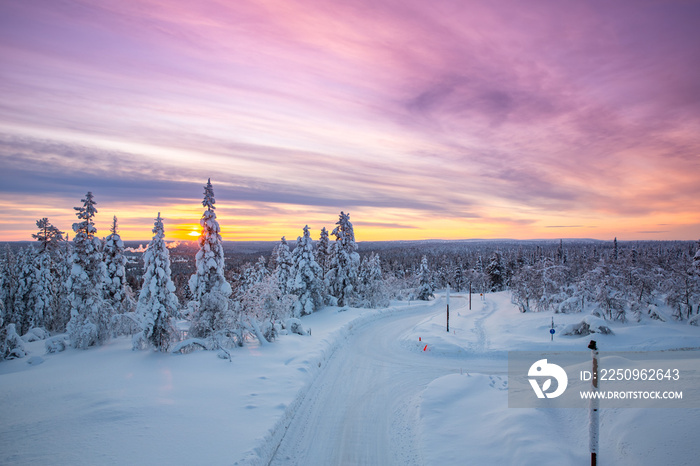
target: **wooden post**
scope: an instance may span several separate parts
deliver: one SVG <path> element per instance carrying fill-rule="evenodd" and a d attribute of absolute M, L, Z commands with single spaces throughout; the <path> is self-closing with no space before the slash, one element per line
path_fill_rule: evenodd
<path fill-rule="evenodd" d="M 450 288 L 448 283 L 447 287 L 447 291 L 446 298 L 447 303 L 446 307 L 447 313 L 447 323 L 446 328 L 447 326 L 447 331 L 449 334 L 449 314 L 450 294 Z"/>
<path fill-rule="evenodd" d="M 599 399 L 597 398 L 598 386 L 598 348 L 595 340 L 591 340 L 588 346 L 592 354 L 592 389 L 593 395 L 590 399 L 589 406 L 589 442 L 591 457 L 591 466 L 596 466 L 597 462 L 597 457 L 599 442 Z"/>

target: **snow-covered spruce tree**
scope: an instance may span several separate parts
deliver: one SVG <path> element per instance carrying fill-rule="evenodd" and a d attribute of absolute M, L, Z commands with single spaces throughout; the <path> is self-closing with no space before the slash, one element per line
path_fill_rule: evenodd
<path fill-rule="evenodd" d="M 196 273 L 192 275 L 189 281 L 189 285 L 194 297 L 191 306 L 193 318 L 189 333 L 193 337 L 209 337 L 217 330 L 223 328 L 228 319 L 229 303 L 228 299 L 232 292 L 231 287 L 224 275 L 225 270 L 223 246 L 219 223 L 216 219 L 214 191 L 210 179 L 205 186 L 204 197 L 202 204 L 205 208 L 200 223 L 202 231 L 198 241 L 200 248 L 196 255 Z"/>
<path fill-rule="evenodd" d="M 310 314 L 321 307 L 323 303 L 323 297 L 322 292 L 323 288 L 322 279 L 323 272 L 321 267 L 316 261 L 314 254 L 314 245 L 310 235 L 308 225 L 303 228 L 303 236 L 298 238 L 292 257 L 293 266 L 292 269 L 292 281 L 291 292 L 298 298 L 294 306 L 294 316 L 297 317 Z"/>
<path fill-rule="evenodd" d="M 67 328 L 72 347 L 85 349 L 93 345 L 100 345 L 109 338 L 110 308 L 103 300 L 103 284 L 105 273 L 105 266 L 101 250 L 101 242 L 96 236 L 96 229 L 94 223 L 94 217 L 97 212 L 92 192 L 88 192 L 81 207 L 75 207 L 76 214 L 81 221 L 73 224 L 73 230 L 75 234 L 73 241 L 73 258 L 71 272 L 67 282 L 71 312 L 71 316 Z"/>
<path fill-rule="evenodd" d="M 275 249 L 276 251 L 275 262 L 276 264 L 275 273 L 278 285 L 283 296 L 290 293 L 291 281 L 293 277 L 292 266 L 292 255 L 285 237 L 283 236 L 279 244 Z"/>
<path fill-rule="evenodd" d="M 506 285 L 506 273 L 502 255 L 499 251 L 494 251 L 489 264 L 486 268 L 485 271 L 488 277 L 490 285 L 490 291 L 502 291 Z"/>
<path fill-rule="evenodd" d="M 423 256 L 421 260 L 419 275 L 419 286 L 417 292 L 416 299 L 428 301 L 432 297 L 434 297 L 434 289 L 432 281 L 432 274 L 429 268 L 427 258 L 426 256 Z"/>
<path fill-rule="evenodd" d="M 33 247 L 22 248 L 18 251 L 16 263 L 17 270 L 16 275 L 16 286 L 14 292 L 14 300 L 12 312 L 8 317 L 8 322 L 15 324 L 16 330 L 19 334 L 25 334 L 36 320 L 35 310 L 36 298 L 35 293 L 37 289 L 35 285 L 36 273 L 35 264 L 36 252 Z"/>
<path fill-rule="evenodd" d="M 114 215 L 112 224 L 110 228 L 110 233 L 105 240 L 103 252 L 106 268 L 106 273 L 104 287 L 104 299 L 111 304 L 115 314 L 125 314 L 133 311 L 135 305 L 132 292 L 127 282 L 126 271 L 126 266 L 127 260 L 124 254 L 124 244 L 118 232 L 118 228 L 117 217 Z"/>
<path fill-rule="evenodd" d="M 691 265 L 688 271 L 689 281 L 693 290 L 692 294 L 695 302 L 695 315 L 692 317 L 692 305 L 689 310 L 688 323 L 692 325 L 700 325 L 700 299 L 700 241 L 698 241 L 698 248 L 695 254 Z"/>
<path fill-rule="evenodd" d="M 241 282 L 237 288 L 237 294 L 241 295 L 254 285 L 265 279 L 270 273 L 265 264 L 265 260 L 264 256 L 259 256 L 259 257 L 255 264 L 247 263 L 244 267 L 241 277 Z"/>
<path fill-rule="evenodd" d="M 315 256 L 316 261 L 322 269 L 324 278 L 330 268 L 330 259 L 332 251 L 331 245 L 328 232 L 324 226 L 321 231 L 320 237 L 316 247 Z"/>
<path fill-rule="evenodd" d="M 0 263 L 0 300 L 4 313 L 4 324 L 11 322 L 11 317 L 14 313 L 14 302 L 17 285 L 17 275 L 16 258 L 11 249 L 9 244 L 6 244 L 3 259 Z"/>
<path fill-rule="evenodd" d="M 69 278 L 72 270 L 73 260 L 73 248 L 71 243 L 66 239 L 60 242 L 55 264 L 56 268 L 58 299 L 58 304 L 56 308 L 52 310 L 49 320 L 47 329 L 52 332 L 59 333 L 65 332 L 71 316 Z"/>
<path fill-rule="evenodd" d="M 354 230 L 348 214 L 341 212 L 336 227 L 332 233 L 337 239 L 333 244 L 331 253 L 329 270 L 326 277 L 330 295 L 336 299 L 338 306 L 343 306 L 350 305 L 357 292 L 358 276 L 360 261 L 354 234 Z"/>
<path fill-rule="evenodd" d="M 32 327 L 43 327 L 49 330 L 58 330 L 54 324 L 56 320 L 60 304 L 61 293 L 65 279 L 63 272 L 64 267 L 62 263 L 63 257 L 61 246 L 64 242 L 63 237 L 64 233 L 50 223 L 48 218 L 43 218 L 35 222 L 39 231 L 31 236 L 39 242 L 39 250 L 34 262 L 36 272 L 34 283 L 35 309 L 34 313 L 37 320 L 32 323 Z"/>
<path fill-rule="evenodd" d="M 389 302 L 388 295 L 382 275 L 382 271 L 380 258 L 378 254 L 373 253 L 363 259 L 360 269 L 360 293 L 363 302 L 363 306 L 373 308 L 388 306 Z"/>
<path fill-rule="evenodd" d="M 33 318 L 30 322 L 30 327 L 41 327 L 53 330 L 53 324 L 59 305 L 62 284 L 60 280 L 60 275 L 61 268 L 59 262 L 62 258 L 60 252 L 60 245 L 63 241 L 63 233 L 50 223 L 46 217 L 36 221 L 39 232 L 32 235 L 40 244 L 39 250 L 34 260 L 35 277 L 32 286 Z"/>
<path fill-rule="evenodd" d="M 140 339 L 135 339 L 135 346 L 138 347 L 137 341 L 145 341 L 159 351 L 167 351 L 177 333 L 173 323 L 173 317 L 177 314 L 178 300 L 175 294 L 175 286 L 171 279 L 170 256 L 164 240 L 164 229 L 162 219 L 159 212 L 152 229 L 154 235 L 144 256 L 144 270 L 143 283 L 137 305 L 137 311 L 143 331 Z"/>

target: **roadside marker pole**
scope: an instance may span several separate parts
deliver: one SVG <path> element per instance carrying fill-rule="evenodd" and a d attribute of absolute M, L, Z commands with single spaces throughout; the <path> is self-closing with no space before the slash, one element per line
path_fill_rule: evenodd
<path fill-rule="evenodd" d="M 591 379 L 593 395 L 590 399 L 589 404 L 589 442 L 591 457 L 591 466 L 597 466 L 597 457 L 599 442 L 599 400 L 596 395 L 598 391 L 598 348 L 595 340 L 591 340 L 588 346 L 591 350 L 592 358 L 592 375 Z"/>
<path fill-rule="evenodd" d="M 450 287 L 448 283 L 447 288 L 447 293 L 446 297 L 447 303 L 447 309 L 446 307 L 447 313 L 447 322 L 446 328 L 447 326 L 447 331 L 449 334 L 449 314 L 450 294 Z"/>
<path fill-rule="evenodd" d="M 472 285 L 470 281 L 469 288 L 469 310 L 473 309 L 472 308 Z"/>
<path fill-rule="evenodd" d="M 553 317 L 552 318 L 551 328 L 550 330 L 551 340 L 549 341 L 553 341 L 553 337 L 555 332 L 554 326 Z"/>

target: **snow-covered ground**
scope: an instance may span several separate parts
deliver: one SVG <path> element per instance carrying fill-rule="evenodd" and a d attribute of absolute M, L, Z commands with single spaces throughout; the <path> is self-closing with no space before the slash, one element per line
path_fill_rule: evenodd
<path fill-rule="evenodd" d="M 232 361 L 217 358 L 215 352 L 200 351 L 185 356 L 132 351 L 129 339 L 115 339 L 103 347 L 45 355 L 42 342 L 29 343 L 30 357 L 0 363 L 0 464 L 269 464 L 327 465 L 332 464 L 563 464 L 585 464 L 588 460 L 587 411 L 574 409 L 525 409 L 507 408 L 507 351 L 585 350 L 590 338 L 549 337 L 552 313 L 519 314 L 506 292 L 473 297 L 472 311 L 465 295 L 452 295 L 449 334 L 445 331 L 445 295 L 428 303 L 396 303 L 387 310 L 370 310 L 326 308 L 301 320 L 312 336 L 287 335 L 266 346 L 251 345 L 233 352 Z M 697 464 L 700 444 L 695 437 L 700 424 L 700 409 L 608 409 L 602 411 L 599 464 Z M 613 325 L 614 335 L 596 335 L 601 350 L 648 350 L 685 348 L 697 353 L 700 368 L 700 329 L 683 324 L 650 322 L 644 325 Z M 580 315 L 554 315 L 556 330 L 581 321 Z"/>

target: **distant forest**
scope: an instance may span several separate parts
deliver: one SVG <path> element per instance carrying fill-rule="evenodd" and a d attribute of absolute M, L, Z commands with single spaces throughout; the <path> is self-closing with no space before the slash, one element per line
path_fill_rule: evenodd
<path fill-rule="evenodd" d="M 151 348 L 162 351 L 189 351 L 196 347 L 226 351 L 254 339 L 263 344 L 273 341 L 280 333 L 304 333 L 299 318 L 324 306 L 381 308 L 396 300 L 432 300 L 436 290 L 481 293 L 508 291 L 520 312 L 585 313 L 610 321 L 631 323 L 647 321 L 700 323 L 700 245 L 692 241 L 499 240 L 356 242 L 350 215 L 341 212 L 332 233 L 323 228 L 316 236 L 305 226 L 296 241 L 262 242 L 223 242 L 215 212 L 213 187 L 206 183 L 200 238 L 193 242 L 166 242 L 161 214 L 155 219 L 151 242 L 122 242 L 115 216 L 109 234 L 101 240 L 94 225 L 95 203 L 90 191 L 75 210 L 80 222 L 73 224 L 73 241 L 64 240 L 63 234 L 45 218 L 37 221 L 36 241 L 5 243 L 0 253 L 0 358 L 23 357 L 23 342 L 45 339 L 47 351 L 60 351 L 69 345 L 80 349 L 101 344 L 118 334 L 132 335 L 135 349 Z"/>

